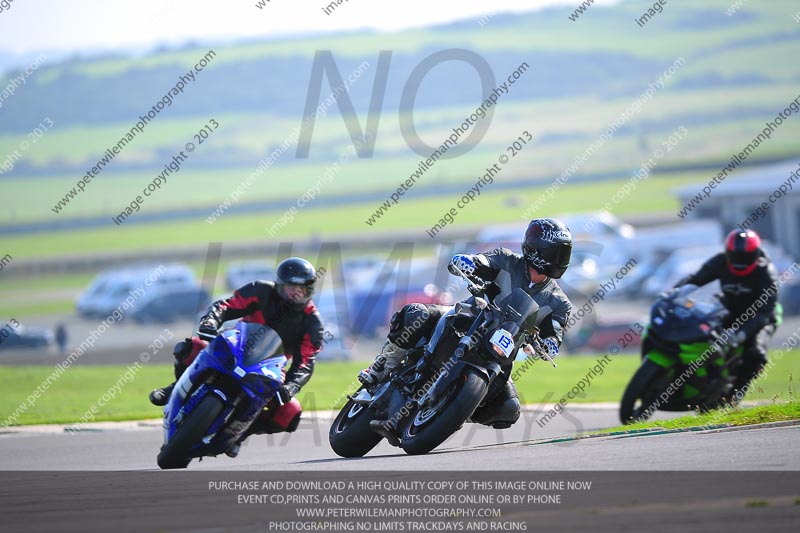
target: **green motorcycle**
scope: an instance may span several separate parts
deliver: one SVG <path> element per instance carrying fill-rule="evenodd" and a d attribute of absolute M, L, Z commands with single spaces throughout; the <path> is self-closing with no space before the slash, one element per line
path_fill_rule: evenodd
<path fill-rule="evenodd" d="M 620 420 L 625 424 L 647 420 L 656 410 L 671 411 L 709 410 L 730 402 L 734 392 L 733 387 L 741 362 L 742 348 L 729 341 L 724 343 L 721 337 L 729 313 L 717 296 L 706 299 L 691 298 L 697 286 L 687 285 L 662 295 L 652 306 L 650 320 L 642 339 L 643 362 L 634 374 L 623 395 L 620 406 Z"/>

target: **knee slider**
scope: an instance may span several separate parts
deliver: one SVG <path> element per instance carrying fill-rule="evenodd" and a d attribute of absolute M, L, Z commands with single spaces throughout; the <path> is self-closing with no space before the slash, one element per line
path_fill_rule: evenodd
<path fill-rule="evenodd" d="M 285 431 L 288 432 L 293 432 L 298 428 L 302 413 L 300 412 L 295 415 L 295 416 L 290 422 L 287 427 Z"/>
<path fill-rule="evenodd" d="M 497 419 L 502 422 L 506 422 L 510 424 L 517 422 L 520 417 L 521 411 L 521 406 L 518 398 L 514 397 L 508 399 L 502 404 L 498 410 Z"/>

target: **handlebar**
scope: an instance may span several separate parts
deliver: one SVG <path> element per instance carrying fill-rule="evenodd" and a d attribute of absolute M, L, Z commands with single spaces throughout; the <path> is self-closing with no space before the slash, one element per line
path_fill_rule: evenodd
<path fill-rule="evenodd" d="M 529 336 L 522 346 L 523 351 L 528 355 L 550 362 L 555 369 L 557 365 L 547 351 L 542 348 L 539 342 L 538 331 L 536 336 Z M 533 340 L 533 343 L 528 341 Z"/>
<path fill-rule="evenodd" d="M 480 285 L 473 281 L 470 277 L 454 264 L 452 264 L 453 269 L 465 280 L 466 280 L 468 285 L 467 290 L 474 296 L 479 296 L 485 293 L 489 283 L 484 283 Z"/>
<path fill-rule="evenodd" d="M 535 347 L 528 342 L 524 342 L 522 346 L 523 351 L 527 354 L 550 362 L 557 369 L 557 365 L 547 352 L 540 347 L 538 340 L 538 330 L 537 333 L 533 338 L 536 345 Z M 487 289 L 491 282 L 486 282 L 481 285 L 476 283 L 465 273 L 453 263 L 453 268 L 463 279 L 467 281 L 469 292 L 476 298 L 481 295 L 485 295 Z M 459 347 L 462 351 L 463 356 L 463 348 Z"/>

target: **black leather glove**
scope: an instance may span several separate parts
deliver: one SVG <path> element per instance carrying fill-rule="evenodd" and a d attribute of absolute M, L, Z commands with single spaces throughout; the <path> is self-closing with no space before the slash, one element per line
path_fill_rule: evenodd
<path fill-rule="evenodd" d="M 205 323 L 201 323 L 198 329 L 198 337 L 209 342 L 213 340 L 217 335 L 217 330 L 216 326 L 208 322 L 203 322 Z"/>
<path fill-rule="evenodd" d="M 177 359 L 182 360 L 186 358 L 191 352 L 192 346 L 192 342 L 191 338 L 186 338 L 185 340 L 178 342 L 175 346 L 173 350 L 173 354 Z"/>
<path fill-rule="evenodd" d="M 746 339 L 746 335 L 743 331 L 739 330 L 738 331 L 731 328 L 726 328 L 723 335 L 729 345 L 734 348 L 742 344 Z"/>

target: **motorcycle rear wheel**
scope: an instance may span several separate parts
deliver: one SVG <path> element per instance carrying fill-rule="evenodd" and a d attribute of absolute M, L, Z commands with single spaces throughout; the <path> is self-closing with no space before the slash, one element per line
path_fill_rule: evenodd
<path fill-rule="evenodd" d="M 488 379 L 483 374 L 468 370 L 452 383 L 449 389 L 443 392 L 436 405 L 422 410 L 417 410 L 410 415 L 402 431 L 401 446 L 408 455 L 419 455 L 427 453 L 437 447 L 459 429 L 475 410 L 484 396 L 488 387 Z"/>
<path fill-rule="evenodd" d="M 163 445 L 157 457 L 158 466 L 162 469 L 173 469 L 186 468 L 192 459 L 188 457 L 192 448 L 206 433 L 213 422 L 224 409 L 224 403 L 219 397 L 213 394 L 208 394 L 194 409 L 168 442 Z"/>

